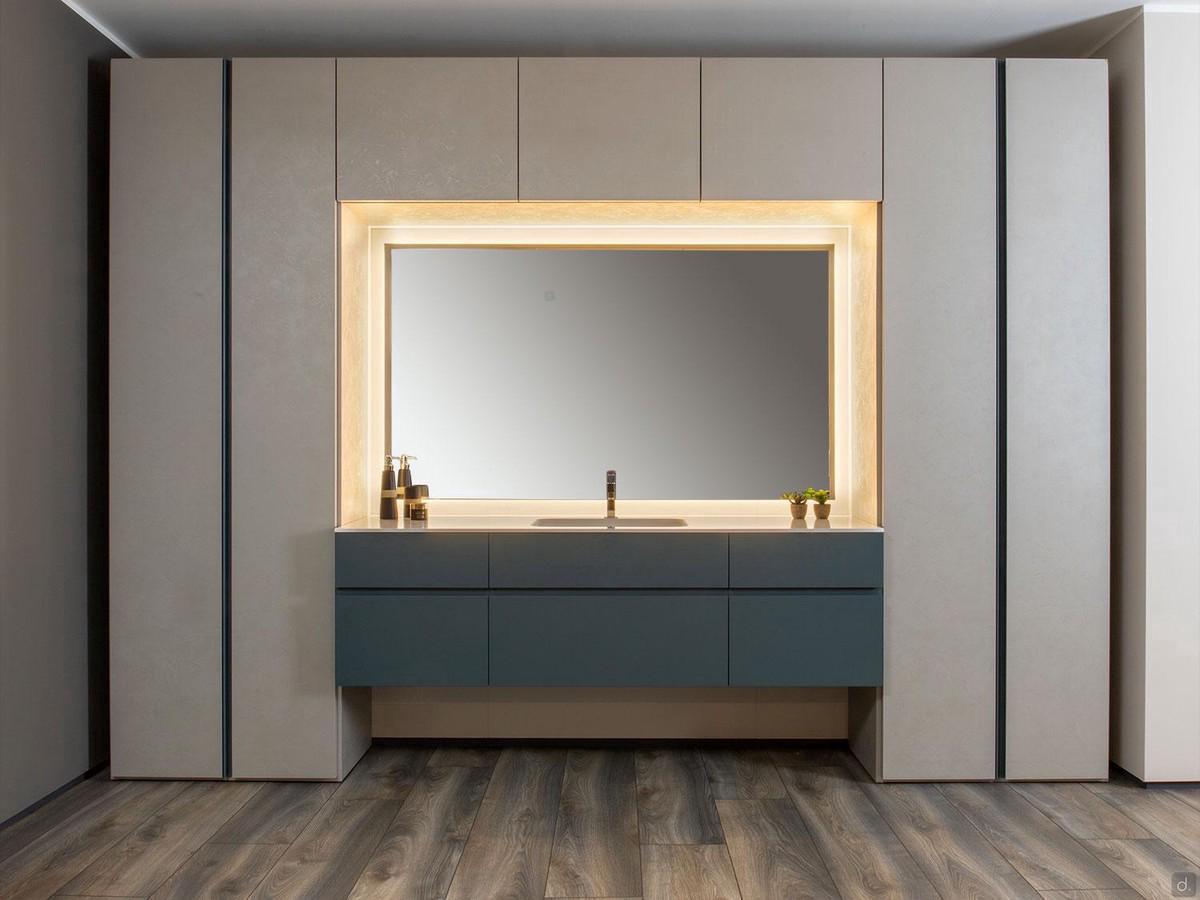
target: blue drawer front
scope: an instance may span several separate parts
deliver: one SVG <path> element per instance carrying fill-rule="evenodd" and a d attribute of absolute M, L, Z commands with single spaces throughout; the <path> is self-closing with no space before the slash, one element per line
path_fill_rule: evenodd
<path fill-rule="evenodd" d="M 341 532 L 335 535 L 335 584 L 339 588 L 389 589 L 470 588 L 486 589 L 488 585 L 488 534 L 459 534 L 414 533 L 410 534 Z"/>
<path fill-rule="evenodd" d="M 492 534 L 490 548 L 490 582 L 492 588 L 570 589 L 575 588 L 723 588 L 728 586 L 728 536 L 722 534 L 604 533 Z"/>
<path fill-rule="evenodd" d="M 876 591 L 735 591 L 730 594 L 730 684 L 737 686 L 881 686 L 883 671 L 883 593 Z"/>
<path fill-rule="evenodd" d="M 492 592 L 490 603 L 490 684 L 515 686 L 699 686 L 728 684 L 728 611 L 726 591 L 683 591 L 661 592 L 631 591 L 539 591 L 535 592 Z"/>
<path fill-rule="evenodd" d="M 339 591 L 336 596 L 336 684 L 349 686 L 422 685 L 486 685 L 488 672 L 488 594 L 484 591 L 459 592 L 447 591 L 417 592 Z"/>
<path fill-rule="evenodd" d="M 883 586 L 883 534 L 878 532 L 826 533 L 797 532 L 780 534 L 730 534 L 729 560 L 731 588 L 877 588 Z"/>

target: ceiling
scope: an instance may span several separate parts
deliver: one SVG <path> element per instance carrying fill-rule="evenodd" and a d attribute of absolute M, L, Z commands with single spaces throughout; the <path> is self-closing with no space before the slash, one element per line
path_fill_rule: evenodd
<path fill-rule="evenodd" d="M 1085 55 L 1131 18 L 1131 0 L 63 0 L 132 52 L 144 56 L 211 55 L 753 55 L 826 56 L 883 55 Z"/>

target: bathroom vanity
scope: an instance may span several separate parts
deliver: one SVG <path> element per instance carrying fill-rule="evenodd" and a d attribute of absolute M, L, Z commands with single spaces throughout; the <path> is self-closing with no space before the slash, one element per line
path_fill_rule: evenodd
<path fill-rule="evenodd" d="M 763 517 L 702 517 L 673 529 L 543 529 L 517 516 L 492 520 L 429 522 L 422 527 L 369 520 L 336 530 L 336 674 L 340 686 L 519 686 L 688 687 L 877 686 L 883 677 L 883 531 L 845 519 L 822 523 Z"/>

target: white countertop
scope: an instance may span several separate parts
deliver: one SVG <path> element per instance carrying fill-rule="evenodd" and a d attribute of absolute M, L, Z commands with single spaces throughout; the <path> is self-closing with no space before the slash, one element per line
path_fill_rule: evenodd
<path fill-rule="evenodd" d="M 687 525 L 660 527 L 622 527 L 610 529 L 603 526 L 587 527 L 546 527 L 532 525 L 537 515 L 438 515 L 431 512 L 428 521 L 418 522 L 407 520 L 381 520 L 374 516 L 353 521 L 334 530 L 341 533 L 355 533 L 390 531 L 402 533 L 429 532 L 491 533 L 500 532 L 556 533 L 592 533 L 610 531 L 640 533 L 651 532 L 674 533 L 765 533 L 788 532 L 818 533 L 831 531 L 846 532 L 883 532 L 882 528 L 870 525 L 847 516 L 832 516 L 829 520 L 818 521 L 811 515 L 805 520 L 794 520 L 787 516 L 737 515 L 683 515 Z"/>

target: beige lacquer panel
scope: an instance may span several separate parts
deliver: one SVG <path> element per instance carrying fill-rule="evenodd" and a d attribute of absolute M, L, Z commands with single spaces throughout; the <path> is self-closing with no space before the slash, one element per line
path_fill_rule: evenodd
<path fill-rule="evenodd" d="M 883 75 L 881 59 L 761 59 L 707 58 L 702 61 L 702 193 L 704 200 L 877 200 L 883 197 Z"/>
<path fill-rule="evenodd" d="M 119 60 L 112 63 L 109 352 L 110 456 L 110 650 L 111 770 L 114 777 L 219 778 L 222 773 L 222 278 L 222 61 L 210 59 L 185 60 Z"/>
<path fill-rule="evenodd" d="M 337 192 L 339 200 L 517 200 L 517 60 L 513 58 L 349 58 L 337 60 Z"/>
<path fill-rule="evenodd" d="M 237 59 L 232 66 L 231 167 L 232 629 L 232 765 L 235 778 L 338 778 L 338 700 L 333 671 L 333 543 L 330 529 L 335 523 L 337 364 L 335 149 L 334 133 L 335 63 L 331 59 Z"/>
<path fill-rule="evenodd" d="M 1110 456 L 1109 430 L 1108 79 L 1105 60 L 1019 60 L 1006 62 L 1007 152 L 1007 777 L 1011 779 L 1103 779 L 1108 776 Z"/>
<path fill-rule="evenodd" d="M 996 64 L 994 60 L 890 59 L 885 61 L 885 193 L 882 214 L 882 523 L 885 528 L 885 670 L 882 697 L 882 777 L 887 780 L 993 779 L 995 773 L 996 620 L 997 304 L 996 281 Z"/>
<path fill-rule="evenodd" d="M 700 198 L 700 61 L 694 58 L 524 58 L 520 59 L 519 158 L 520 200 L 695 200 Z"/>

